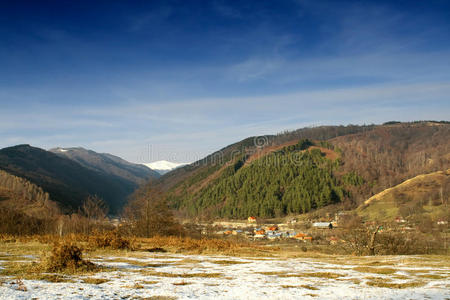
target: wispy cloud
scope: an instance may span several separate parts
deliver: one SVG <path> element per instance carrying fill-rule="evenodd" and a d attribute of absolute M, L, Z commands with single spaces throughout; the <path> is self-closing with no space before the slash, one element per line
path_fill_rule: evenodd
<path fill-rule="evenodd" d="M 196 153 L 201 156 L 247 136 L 274 133 L 287 129 L 293 129 L 306 125 L 380 122 L 390 120 L 445 119 L 450 108 L 447 97 L 450 93 L 450 81 L 441 83 L 407 84 L 399 85 L 383 84 L 360 87 L 341 88 L 270 95 L 257 97 L 209 98 L 201 99 L 181 99 L 163 103 L 148 104 L 145 100 L 113 104 L 109 107 L 78 106 L 70 111 L 58 106 L 45 106 L 36 112 L 35 116 L 25 116 L 19 111 L 2 112 L 1 119 L 6 120 L 2 127 L 2 135 L 8 137 L 2 141 L 2 146 L 7 146 L 12 142 L 22 141 L 42 145 L 66 145 L 71 142 L 91 146 L 99 151 L 120 153 L 124 157 L 136 161 L 139 150 L 150 145 L 157 148 L 171 147 L 177 149 L 185 149 L 189 153 Z M 166 153 L 170 158 L 174 154 Z M 35 132 L 40 133 L 33 137 Z"/>

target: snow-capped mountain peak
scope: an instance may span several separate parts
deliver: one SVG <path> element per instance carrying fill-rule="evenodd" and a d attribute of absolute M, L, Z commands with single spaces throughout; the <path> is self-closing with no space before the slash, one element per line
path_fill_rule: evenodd
<path fill-rule="evenodd" d="M 188 164 L 189 163 L 179 163 L 171 162 L 164 160 L 159 160 L 161 161 L 157 161 L 150 163 L 144 163 L 144 165 L 161 174 L 164 174 L 170 171 Z"/>

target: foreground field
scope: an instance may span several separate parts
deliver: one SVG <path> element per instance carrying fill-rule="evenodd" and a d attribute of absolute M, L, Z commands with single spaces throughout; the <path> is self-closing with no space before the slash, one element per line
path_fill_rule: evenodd
<path fill-rule="evenodd" d="M 0 254 L 0 268 L 4 271 L 0 278 L 0 299 L 450 299 L 450 265 L 448 257 L 414 256 L 359 257 L 337 256 L 296 257 L 292 252 L 288 255 L 277 253 L 266 256 L 254 256 L 204 255 L 168 253 L 153 253 L 140 251 L 126 252 L 92 252 L 88 258 L 93 262 L 104 267 L 98 272 L 78 274 L 66 274 L 44 273 L 35 278 L 26 275 L 8 274 L 8 268 L 19 265 L 30 264 L 39 258 L 26 252 L 18 254 L 2 246 Z"/>

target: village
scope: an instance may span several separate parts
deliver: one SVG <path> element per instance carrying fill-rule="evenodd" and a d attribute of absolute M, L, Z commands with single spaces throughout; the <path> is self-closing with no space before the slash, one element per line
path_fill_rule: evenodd
<path fill-rule="evenodd" d="M 227 238 L 244 239 L 249 241 L 284 242 L 294 241 L 308 243 L 334 245 L 344 241 L 339 238 L 339 232 L 344 229 L 346 212 L 340 212 L 331 217 L 323 218 L 319 220 L 300 220 L 297 218 L 292 218 L 288 219 L 283 222 L 275 222 L 280 220 L 266 220 L 251 216 L 246 220 L 226 221 L 222 220 L 209 223 L 197 223 L 202 236 L 207 236 Z M 365 228 L 377 228 L 378 232 L 397 232 L 404 233 L 418 230 L 417 226 L 401 217 L 397 216 L 391 222 L 379 224 L 374 222 L 364 222 Z M 438 220 L 436 224 L 440 227 L 447 226 L 447 221 Z"/>
<path fill-rule="evenodd" d="M 313 235 L 310 233 L 317 230 L 329 230 L 338 227 L 338 223 L 336 221 L 322 222 L 312 222 L 309 227 L 305 222 L 301 222 L 294 218 L 284 223 L 273 223 L 260 220 L 253 216 L 249 216 L 247 221 L 216 221 L 211 224 L 201 224 L 202 228 L 201 235 L 213 235 L 226 237 L 231 236 L 245 237 L 246 239 L 253 240 L 282 240 L 290 239 L 307 242 L 313 242 Z"/>

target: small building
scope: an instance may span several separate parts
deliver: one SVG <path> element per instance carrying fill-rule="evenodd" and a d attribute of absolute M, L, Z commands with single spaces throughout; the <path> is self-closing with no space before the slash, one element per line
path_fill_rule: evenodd
<path fill-rule="evenodd" d="M 265 235 L 265 233 L 266 233 L 264 229 L 259 229 L 261 230 L 255 230 L 255 235 Z"/>
<path fill-rule="evenodd" d="M 251 216 L 249 217 L 248 218 L 248 222 L 251 223 L 256 223 L 256 217 L 252 216 Z"/>
<path fill-rule="evenodd" d="M 399 216 L 395 218 L 395 222 L 398 223 L 406 223 L 406 220 Z"/>
<path fill-rule="evenodd" d="M 308 235 L 301 233 L 297 233 L 293 238 L 300 240 L 302 240 Z"/>
<path fill-rule="evenodd" d="M 329 241 L 331 245 L 334 245 L 338 243 L 339 239 L 337 237 L 333 236 L 329 238 Z"/>
<path fill-rule="evenodd" d="M 302 233 L 298 233 L 292 238 L 299 240 L 308 241 L 312 241 L 312 237 L 307 235 L 307 234 Z"/>
<path fill-rule="evenodd" d="M 333 227 L 332 223 L 330 222 L 315 222 L 314 224 L 313 222 L 313 227 L 323 229 L 332 229 Z"/>

